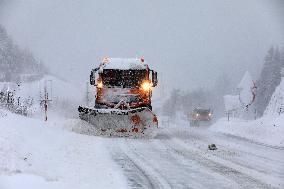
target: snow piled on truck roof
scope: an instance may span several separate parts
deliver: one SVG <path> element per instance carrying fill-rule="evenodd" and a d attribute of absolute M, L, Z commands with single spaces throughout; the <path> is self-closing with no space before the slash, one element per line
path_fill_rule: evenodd
<path fill-rule="evenodd" d="M 135 70 L 140 70 L 145 69 L 147 68 L 147 64 L 144 64 L 146 63 L 141 61 L 143 60 L 136 58 L 109 58 L 105 59 L 105 62 L 103 62 L 103 69 L 115 69 L 126 70 L 130 69 Z"/>

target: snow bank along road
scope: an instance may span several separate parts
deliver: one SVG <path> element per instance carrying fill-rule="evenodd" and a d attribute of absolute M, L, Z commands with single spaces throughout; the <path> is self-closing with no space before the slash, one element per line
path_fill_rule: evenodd
<path fill-rule="evenodd" d="M 0 118 L 0 189 L 30 188 L 67 189 L 113 188 L 219 188 L 284 188 L 284 149 L 254 143 L 244 139 L 223 134 L 213 133 L 206 129 L 180 127 L 168 128 L 160 128 L 156 137 L 152 139 L 105 138 L 94 136 L 88 136 L 71 132 L 69 128 L 78 125 L 79 120 L 69 121 L 61 120 L 45 123 L 39 120 L 9 114 Z M 207 145 L 214 142 L 219 149 L 215 151 L 207 151 Z"/>
<path fill-rule="evenodd" d="M 8 115 L 0 118 L 0 189 L 80 189 L 107 188 L 125 188 L 127 185 L 125 178 L 119 168 L 112 160 L 107 149 L 104 146 L 104 139 L 97 137 L 91 137 L 70 132 L 62 127 L 66 124 L 66 120 L 60 120 L 45 122 L 37 119 L 27 118 L 9 113 Z"/>

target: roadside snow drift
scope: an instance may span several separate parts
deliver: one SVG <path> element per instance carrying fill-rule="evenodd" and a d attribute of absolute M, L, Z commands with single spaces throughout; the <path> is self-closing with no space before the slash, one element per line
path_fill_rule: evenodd
<path fill-rule="evenodd" d="M 267 116 L 257 120 L 253 121 L 249 121 L 237 119 L 233 119 L 228 122 L 226 118 L 221 119 L 214 124 L 210 127 L 210 130 L 213 131 L 229 134 L 249 139 L 256 142 L 263 143 L 270 145 L 280 146 L 284 147 L 284 115 L 280 115 L 282 116 L 275 117 L 271 116 Z"/>
<path fill-rule="evenodd" d="M 272 96 L 269 104 L 267 107 L 263 117 L 257 120 L 252 121 L 248 121 L 237 119 L 232 119 L 229 123 L 226 118 L 221 119 L 209 128 L 213 131 L 217 131 L 242 137 L 255 141 L 272 145 L 280 146 L 284 147 L 284 113 L 283 115 L 284 109 L 284 81 L 283 76 L 280 84 L 276 89 Z"/>
<path fill-rule="evenodd" d="M 48 123 L 38 120 L 24 117 L 6 112 L 0 109 L 1 113 L 0 122 L 0 189 L 29 188 L 46 188 L 50 189 L 65 188 L 71 189 L 116 188 L 126 188 L 126 181 L 116 164 L 112 160 L 101 138 L 87 136 L 76 134 L 64 129 L 65 120 L 56 120 L 56 122 L 49 121 Z"/>

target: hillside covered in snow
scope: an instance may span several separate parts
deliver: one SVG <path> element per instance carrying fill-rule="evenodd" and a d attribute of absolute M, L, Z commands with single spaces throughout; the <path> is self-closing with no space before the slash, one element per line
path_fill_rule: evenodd
<path fill-rule="evenodd" d="M 82 87 L 77 87 L 67 82 L 50 75 L 45 75 L 42 79 L 28 82 L 0 82 L 0 91 L 5 97 L 5 94 L 10 94 L 11 98 L 13 98 L 13 104 L 18 104 L 21 106 L 28 106 L 29 115 L 32 116 L 32 114 L 37 114 L 43 111 L 42 103 L 45 98 L 48 98 L 49 102 L 49 108 L 62 113 L 66 115 L 77 115 L 76 110 L 79 104 L 81 104 L 84 96 Z M 6 102 L 5 98 L 1 100 L 2 106 L 5 106 Z M 48 97 L 45 96 L 47 93 Z"/>

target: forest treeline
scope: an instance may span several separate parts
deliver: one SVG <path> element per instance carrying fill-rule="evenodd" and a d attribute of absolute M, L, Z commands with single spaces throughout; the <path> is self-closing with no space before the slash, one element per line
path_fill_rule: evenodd
<path fill-rule="evenodd" d="M 9 82 L 14 82 L 23 80 L 26 81 L 30 81 L 40 79 L 47 71 L 44 65 L 38 60 L 34 56 L 29 50 L 20 48 L 14 43 L 12 39 L 8 34 L 5 28 L 0 24 L 0 81 Z"/>

